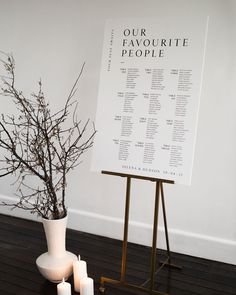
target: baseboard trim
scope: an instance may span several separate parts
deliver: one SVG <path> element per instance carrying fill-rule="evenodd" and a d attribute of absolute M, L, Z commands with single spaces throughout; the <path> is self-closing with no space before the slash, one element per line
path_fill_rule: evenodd
<path fill-rule="evenodd" d="M 171 251 L 184 254 L 198 257 L 232 264 L 236 264 L 236 241 L 228 240 L 219 238 L 185 231 L 177 229 L 169 228 L 169 234 Z M 94 234 L 105 236 L 116 239 L 123 239 L 123 220 L 121 219 L 102 215 L 95 213 L 71 209 L 70 210 L 69 227 L 75 229 Z M 139 244 L 151 246 L 152 238 L 152 225 L 134 221 L 131 220 L 129 226 L 129 241 Z M 164 227 L 158 227 L 158 248 L 166 249 Z"/>
<path fill-rule="evenodd" d="M 169 228 L 169 234 L 171 251 L 188 255 L 219 261 L 236 265 L 236 241 L 229 240 L 185 231 L 177 229 Z M 123 236 L 123 221 L 122 219 L 86 211 L 74 209 L 69 209 L 69 217 L 68 228 L 74 229 L 93 234 L 100 235 L 122 240 Z M 150 246 L 152 237 L 152 225 L 131 220 L 129 226 L 129 241 L 135 243 Z M 1 213 L 34 220 L 38 220 L 36 216 L 22 210 L 17 209 L 15 210 L 11 210 L 7 207 L 1 206 Z M 159 226 L 158 231 L 158 248 L 165 249 L 165 243 L 164 228 Z M 0 196 L 0 201 L 10 202 L 14 202 L 15 199 L 1 195 Z"/>

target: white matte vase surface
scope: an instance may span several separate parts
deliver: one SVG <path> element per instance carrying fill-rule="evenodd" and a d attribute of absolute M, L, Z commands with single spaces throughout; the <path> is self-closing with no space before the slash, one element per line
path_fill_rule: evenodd
<path fill-rule="evenodd" d="M 43 219 L 43 224 L 47 241 L 48 251 L 37 258 L 36 263 L 41 274 L 47 279 L 52 282 L 56 283 L 61 282 L 63 278 L 67 279 L 72 273 L 73 267 L 73 261 L 77 261 L 77 256 L 67 251 L 66 250 L 65 241 L 66 243 L 66 234 L 67 216 L 63 218 L 56 220 L 51 220 Z"/>
<path fill-rule="evenodd" d="M 62 257 L 65 253 L 66 249 L 65 245 L 66 231 L 67 220 L 67 216 L 61 219 L 53 220 L 51 220 L 43 219 L 43 224 L 46 237 L 48 250 L 48 254 L 53 256 L 56 257 Z"/>

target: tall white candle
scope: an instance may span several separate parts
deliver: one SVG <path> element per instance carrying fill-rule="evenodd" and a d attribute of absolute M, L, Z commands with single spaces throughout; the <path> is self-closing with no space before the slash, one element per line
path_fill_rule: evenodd
<path fill-rule="evenodd" d="M 83 278 L 80 282 L 80 295 L 94 295 L 94 283 L 92 278 L 90 278 L 86 277 L 88 278 Z"/>
<path fill-rule="evenodd" d="M 71 287 L 70 283 L 66 282 L 65 281 L 63 277 L 63 281 L 57 285 L 57 294 L 60 295 L 71 295 Z"/>
<path fill-rule="evenodd" d="M 73 263 L 73 270 L 74 284 L 74 288 L 76 292 L 80 292 L 80 282 L 82 279 L 87 277 L 87 265 L 85 261 L 81 260 L 79 255 L 79 260 L 74 262 Z"/>

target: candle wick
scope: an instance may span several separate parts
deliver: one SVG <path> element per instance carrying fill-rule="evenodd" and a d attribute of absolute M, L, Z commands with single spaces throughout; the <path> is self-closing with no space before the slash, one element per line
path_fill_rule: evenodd
<path fill-rule="evenodd" d="M 64 276 L 62 282 L 64 285 L 65 281 Z"/>
<path fill-rule="evenodd" d="M 78 259 L 80 262 L 80 255 L 78 255 Z"/>

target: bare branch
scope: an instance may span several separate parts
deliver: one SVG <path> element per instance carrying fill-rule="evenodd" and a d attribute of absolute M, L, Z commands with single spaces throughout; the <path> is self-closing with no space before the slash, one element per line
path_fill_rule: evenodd
<path fill-rule="evenodd" d="M 32 213 L 36 213 L 45 218 L 52 219 L 59 219 L 67 214 L 65 199 L 67 180 L 67 174 L 81 163 L 80 159 L 81 155 L 93 145 L 93 141 L 96 131 L 94 127 L 92 131 L 87 131 L 90 122 L 89 120 L 81 127 L 82 122 L 77 119 L 77 110 L 78 104 L 76 99 L 73 99 L 77 91 L 77 86 L 83 72 L 84 64 L 70 91 L 63 108 L 52 114 L 49 105 L 44 96 L 41 79 L 38 83 L 38 91 L 32 94 L 28 98 L 24 96 L 23 92 L 17 89 L 15 85 L 15 62 L 13 56 L 0 52 L 3 56 L 0 62 L 5 68 L 5 72 L 0 77 L 2 82 L 0 95 L 12 100 L 15 104 L 16 110 L 16 115 L 1 115 L 0 120 L 0 150 L 4 154 L 0 161 L 0 178 L 10 174 L 15 175 L 17 187 L 16 191 L 19 201 L 14 204 L 1 203 L 1 205 L 28 210 Z M 71 120 L 72 126 L 68 128 L 65 121 Z"/>

